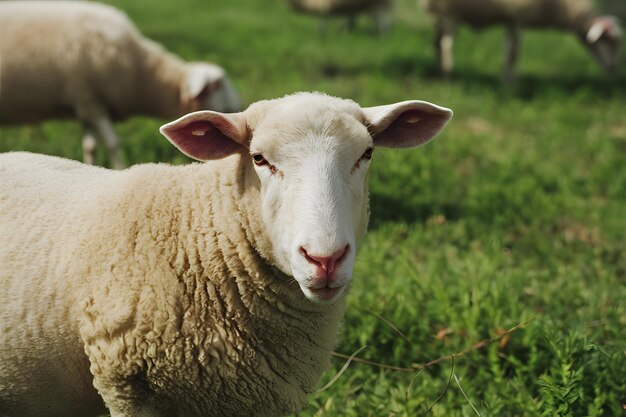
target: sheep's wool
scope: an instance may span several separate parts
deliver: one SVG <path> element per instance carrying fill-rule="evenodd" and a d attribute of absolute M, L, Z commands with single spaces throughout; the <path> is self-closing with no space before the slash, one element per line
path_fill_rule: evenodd
<path fill-rule="evenodd" d="M 426 8 L 440 19 L 462 22 L 475 27 L 482 27 L 505 23 L 515 23 L 522 26 L 533 27 L 546 27 L 570 29 L 577 29 L 577 24 L 581 23 L 579 19 L 591 14 L 593 10 L 593 2 L 589 0 L 482 0 L 478 1 L 464 0 L 422 0 Z"/>
<path fill-rule="evenodd" d="M 20 416 L 38 415 L 37 407 L 50 406 L 47 416 L 96 414 L 105 412 L 98 393 L 105 399 L 113 415 L 258 416 L 285 415 L 301 409 L 328 363 L 344 307 L 343 299 L 329 306 L 307 301 L 296 283 L 268 264 L 270 244 L 258 217 L 258 191 L 245 185 L 246 167 L 236 155 L 214 163 L 179 166 L 144 164 L 125 171 L 110 171 L 58 158 L 24 153 L 11 153 L 0 156 L 2 221 L 1 234 L 13 236 L 5 245 L 0 263 L 6 271 L 27 271 L 21 279 L 10 279 L 3 272 L 1 301 L 13 314 L 1 317 L 3 343 L 0 355 L 0 406 L 19 411 Z M 29 342 L 28 354 L 18 347 Z"/>

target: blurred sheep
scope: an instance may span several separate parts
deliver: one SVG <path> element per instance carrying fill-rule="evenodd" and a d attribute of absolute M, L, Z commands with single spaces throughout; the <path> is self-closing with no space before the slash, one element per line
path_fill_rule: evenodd
<path fill-rule="evenodd" d="M 142 36 L 126 15 L 111 6 L 86 2 L 27 1 L 2 1 L 0 7 L 0 124 L 17 124 L 38 122 L 54 118 L 77 117 L 84 126 L 83 150 L 85 163 L 93 163 L 98 140 L 104 141 L 112 166 L 119 169 L 123 166 L 119 153 L 119 142 L 111 120 L 121 120 L 134 115 L 146 115 L 164 118 L 170 118 L 201 109 L 229 112 L 240 110 L 240 101 L 222 68 L 212 63 L 196 62 L 185 62 L 156 43 Z"/>
<path fill-rule="evenodd" d="M 521 29 L 526 27 L 558 29 L 575 33 L 607 72 L 613 73 L 617 71 L 622 33 L 618 19 L 612 16 L 599 16 L 594 9 L 592 0 L 483 0 L 479 1 L 457 0 L 422 0 L 426 9 L 436 16 L 437 22 L 437 30 L 435 44 L 439 66 L 444 75 L 453 72 L 453 37 L 458 24 L 466 24 L 476 28 L 481 28 L 499 24 L 507 26 L 507 38 L 505 43 L 503 77 L 509 83 L 515 79 L 515 66 L 521 42 Z"/>
<path fill-rule="evenodd" d="M 304 13 L 315 15 L 322 17 L 337 16 L 345 16 L 348 20 L 348 30 L 352 29 L 358 14 L 365 13 L 372 15 L 380 34 L 387 32 L 391 25 L 391 11 L 393 4 L 393 0 L 290 0 L 290 3 L 294 10 Z"/>

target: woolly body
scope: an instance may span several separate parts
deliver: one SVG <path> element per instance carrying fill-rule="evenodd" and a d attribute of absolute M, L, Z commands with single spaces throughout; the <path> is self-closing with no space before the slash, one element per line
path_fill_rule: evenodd
<path fill-rule="evenodd" d="M 138 114 L 172 118 L 197 109 L 181 102 L 181 90 L 187 71 L 186 63 L 157 44 L 142 36 L 125 14 L 110 6 L 83 2 L 0 2 L 0 20 L 2 51 L 1 89 L 3 98 L 0 102 L 0 123 L 26 123 L 52 118 L 73 117 L 77 114 L 79 118 L 88 117 L 104 108 L 112 119 L 122 119 Z"/>
<path fill-rule="evenodd" d="M 323 19 L 320 23 L 320 30 L 324 33 L 326 26 L 325 19 L 334 16 L 343 16 L 347 17 L 347 29 L 351 30 L 355 27 L 357 16 L 362 13 L 371 15 L 377 27 L 379 34 L 382 35 L 390 29 L 392 22 L 392 13 L 393 0 L 289 0 L 293 9 L 299 12 L 318 16 Z"/>
<path fill-rule="evenodd" d="M 435 45 L 440 68 L 444 74 L 450 74 L 453 69 L 453 38 L 458 24 L 466 24 L 478 29 L 495 25 L 504 25 L 508 28 L 504 51 L 503 80 L 511 82 L 516 78 L 515 69 L 521 42 L 521 29 L 526 28 L 548 28 L 568 31 L 577 35 L 601 66 L 609 73 L 616 73 L 619 63 L 619 51 L 622 35 L 621 27 L 617 19 L 611 16 L 597 16 L 591 0 L 486 0 L 482 1 L 458 0 L 422 0 L 427 10 L 436 16 L 437 22 L 437 30 Z"/>
<path fill-rule="evenodd" d="M 581 24 L 593 14 L 593 3 L 589 0 L 482 0 L 478 1 L 458 0 L 423 0 L 428 11 L 439 17 L 455 20 L 477 28 L 503 24 L 518 24 L 524 27 L 556 28 L 569 29 L 578 29 L 577 24 Z"/>
<path fill-rule="evenodd" d="M 67 2 L 3 1 L 0 5 L 0 48 L 2 52 L 0 63 L 0 124 L 34 123 L 54 118 L 77 118 L 111 149 L 111 159 L 121 165 L 116 156 L 118 141 L 110 121 L 125 119 L 134 115 L 145 115 L 166 118 L 176 117 L 195 110 L 210 109 L 221 111 L 239 111 L 239 99 L 221 67 L 208 63 L 187 63 L 147 38 L 143 37 L 124 13 L 108 5 L 76 1 Z M 85 160 L 93 164 L 93 149 L 85 149 Z M 95 143 L 85 144 L 86 147 L 95 148 Z"/>
<path fill-rule="evenodd" d="M 91 382 L 86 352 L 100 393 L 130 384 L 146 385 L 139 402 L 154 397 L 148 402 L 168 415 L 199 415 L 202 410 L 218 410 L 205 415 L 282 415 L 301 408 L 329 360 L 344 303 L 324 307 L 305 302 L 302 292 L 281 273 L 267 265 L 259 254 L 270 250 L 254 206 L 247 203 L 255 198 L 253 189 L 243 187 L 244 175 L 237 156 L 214 163 L 183 166 L 151 165 L 137 166 L 122 172 L 112 172 L 53 157 L 11 153 L 0 156 L 2 171 L 3 236 L 13 236 L 4 246 L 2 261 L 4 271 L 24 271 L 24 265 L 31 265 L 19 281 L 3 279 L 2 358 L 0 369 L 3 384 L 0 388 L 0 405 L 18 399 L 20 416 L 37 415 L 36 409 L 30 412 L 29 404 L 50 406 L 47 416 L 87 414 L 91 408 L 71 410 L 74 404 L 89 404 L 96 410 L 100 403 Z M 22 399 L 11 387 L 31 387 L 39 384 L 39 398 Z M 35 351 L 24 357 L 20 347 L 29 344 Z M 292 352 L 304 353 L 305 361 L 295 358 Z M 50 376 L 61 383 L 49 385 Z M 238 176 L 223 175 L 237 171 Z"/>
<path fill-rule="evenodd" d="M 314 14 L 323 15 L 327 15 L 344 14 L 351 15 L 366 11 L 381 9 L 386 9 L 391 7 L 391 0 L 290 0 L 293 7 L 297 10 Z"/>

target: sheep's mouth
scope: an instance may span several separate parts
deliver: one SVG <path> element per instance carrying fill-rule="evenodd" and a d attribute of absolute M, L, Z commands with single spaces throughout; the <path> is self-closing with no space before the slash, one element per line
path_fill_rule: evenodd
<path fill-rule="evenodd" d="M 315 301 L 328 302 L 332 301 L 338 297 L 343 291 L 346 285 L 341 286 L 332 288 L 327 286 L 326 287 L 318 288 L 307 287 L 307 290 L 313 295 L 312 299 Z"/>

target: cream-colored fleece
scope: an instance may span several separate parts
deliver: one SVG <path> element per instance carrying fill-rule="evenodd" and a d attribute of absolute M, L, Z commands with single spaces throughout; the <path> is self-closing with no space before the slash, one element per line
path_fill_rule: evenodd
<path fill-rule="evenodd" d="M 297 10 L 320 15 L 345 14 L 351 14 L 383 8 L 388 8 L 391 6 L 392 0 L 290 0 L 293 7 Z"/>
<path fill-rule="evenodd" d="M 192 100 L 181 101 L 181 90 L 189 71 L 188 64 L 142 35 L 124 13 L 108 5 L 81 1 L 1 1 L 0 6 L 0 106 L 0 123 L 31 123 L 53 118 L 77 117 L 84 122 L 105 115 L 112 119 L 122 119 L 138 114 L 162 117 L 175 117 L 199 109 Z"/>
<path fill-rule="evenodd" d="M 1 255 L 0 302 L 0 414 L 12 416 L 87 416 L 105 412 L 98 391 L 114 416 L 265 416 L 284 415 L 301 409 L 329 360 L 344 307 L 343 299 L 331 305 L 308 302 L 295 282 L 271 266 L 270 243 L 258 218 L 259 202 L 258 178 L 247 174 L 252 164 L 236 155 L 219 161 L 184 166 L 142 165 L 123 171 L 110 171 L 59 158 L 25 153 L 0 154 Z"/>
<path fill-rule="evenodd" d="M 582 25 L 592 16 L 594 8 L 591 0 L 423 0 L 426 9 L 441 19 L 446 19 L 467 24 L 476 27 L 482 27 L 500 24 L 516 24 L 525 27 L 544 27 L 559 28 L 577 31 L 582 31 Z"/>

